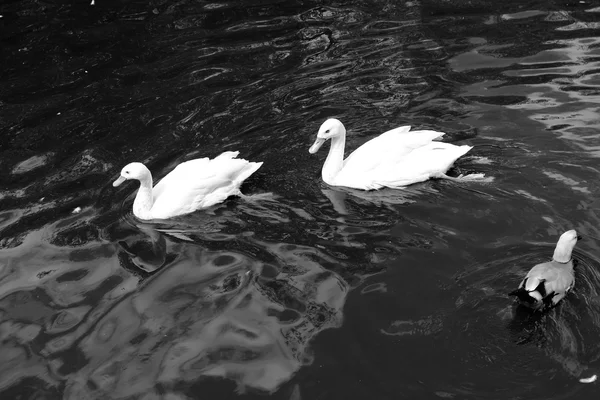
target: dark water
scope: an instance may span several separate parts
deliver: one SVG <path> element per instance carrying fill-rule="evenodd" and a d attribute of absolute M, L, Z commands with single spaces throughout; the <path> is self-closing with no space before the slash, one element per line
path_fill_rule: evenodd
<path fill-rule="evenodd" d="M 597 384 L 583 385 L 577 379 L 600 371 L 600 186 L 600 36 L 600 4 L 587 1 L 266 1 L 222 2 L 149 0 L 119 1 L 5 0 L 0 7 L 1 60 L 0 107 L 0 399 L 227 399 L 231 398 L 322 399 L 597 399 Z M 307 151 L 321 122 L 328 117 L 339 117 L 349 130 L 348 150 L 386 130 L 404 124 L 447 132 L 448 141 L 476 146 L 452 173 L 483 172 L 495 179 L 488 183 L 425 182 L 401 191 L 360 192 L 327 187 L 319 178 L 325 152 L 311 157 Z M 246 194 L 273 192 L 274 199 L 255 203 L 234 198 L 214 208 L 164 223 L 141 223 L 130 214 L 134 185 L 110 186 L 122 166 L 131 161 L 145 161 L 158 179 L 182 161 L 201 156 L 214 156 L 225 150 L 239 150 L 242 157 L 265 164 L 242 188 Z M 557 308 L 539 318 L 516 313 L 507 294 L 530 265 L 549 258 L 559 234 L 573 227 L 588 239 L 577 244 L 576 290 Z"/>

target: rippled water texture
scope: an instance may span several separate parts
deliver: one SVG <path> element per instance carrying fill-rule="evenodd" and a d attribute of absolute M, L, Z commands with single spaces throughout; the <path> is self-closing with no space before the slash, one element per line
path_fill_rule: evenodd
<path fill-rule="evenodd" d="M 326 399 L 597 399 L 597 384 L 583 385 L 577 379 L 600 372 L 600 163 L 600 4 L 583 1 L 347 1 L 343 2 L 281 1 L 208 2 L 197 0 L 119 1 L 7 0 L 0 5 L 1 66 L 0 93 L 0 399 L 225 399 L 229 398 Z M 400 125 L 446 131 L 445 141 L 476 146 L 450 173 L 482 172 L 495 179 L 490 183 L 430 181 L 399 191 L 364 192 L 328 187 L 319 178 L 326 151 L 311 156 L 307 151 L 321 122 L 328 117 L 339 117 L 348 129 L 347 147 L 350 151 L 377 134 Z M 255 202 L 233 198 L 214 208 L 171 220 L 143 224 L 130 214 L 135 185 L 110 186 L 123 165 L 131 161 L 145 162 L 159 179 L 180 162 L 199 156 L 214 156 L 225 150 L 239 150 L 241 157 L 265 164 L 241 189 L 248 194 L 272 192 L 272 197 Z M 507 295 L 531 265 L 548 259 L 561 232 L 575 227 L 585 238 L 576 248 L 576 288 L 560 306 L 541 316 L 521 312 Z"/>

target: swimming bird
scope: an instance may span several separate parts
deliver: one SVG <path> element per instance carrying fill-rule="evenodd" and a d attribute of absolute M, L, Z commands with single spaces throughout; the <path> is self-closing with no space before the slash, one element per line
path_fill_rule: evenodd
<path fill-rule="evenodd" d="M 445 133 L 431 130 L 410 131 L 411 126 L 404 126 L 388 131 L 365 143 L 354 151 L 344 161 L 344 153 L 346 130 L 343 124 L 337 119 L 327 119 L 319 129 L 316 140 L 309 150 L 311 154 L 316 153 L 326 140 L 331 139 L 330 150 L 322 169 L 322 180 L 333 186 L 341 186 L 365 190 L 374 190 L 386 187 L 397 189 L 433 178 L 441 178 L 455 180 L 471 180 L 483 178 L 484 174 L 473 174 L 456 178 L 449 177 L 445 174 L 457 159 L 473 148 L 467 145 L 458 146 L 438 141 Z"/>
<path fill-rule="evenodd" d="M 243 196 L 239 188 L 244 181 L 262 166 L 263 162 L 250 162 L 244 159 L 237 159 L 238 151 L 227 151 L 212 159 L 205 157 L 181 163 L 152 188 L 152 174 L 144 164 L 137 162 L 130 163 L 123 168 L 119 178 L 112 183 L 115 188 L 127 180 L 133 179 L 139 181 L 140 185 L 133 204 L 133 212 L 135 216 L 143 220 L 158 219 L 166 219 L 209 207 L 223 201 L 230 196 Z"/>
<path fill-rule="evenodd" d="M 569 230 L 561 235 L 559 239 L 551 261 L 535 265 L 528 273 L 516 290 L 512 291 L 509 295 L 513 295 L 517 297 L 522 304 L 536 310 L 540 310 L 557 305 L 573 287 L 575 282 L 573 267 L 572 252 L 577 242 L 581 238 L 575 230 Z"/>

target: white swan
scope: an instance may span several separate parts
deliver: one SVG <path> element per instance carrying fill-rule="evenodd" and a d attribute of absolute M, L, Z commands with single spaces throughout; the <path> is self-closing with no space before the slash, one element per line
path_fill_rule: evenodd
<path fill-rule="evenodd" d="M 133 212 L 135 216 L 143 220 L 158 219 L 165 219 L 185 214 L 217 204 L 234 195 L 242 196 L 239 188 L 246 179 L 262 166 L 263 162 L 250 162 L 246 160 L 236 158 L 239 152 L 227 151 L 212 159 L 206 158 L 194 159 L 180 164 L 152 188 L 152 174 L 145 165 L 138 162 L 130 163 L 123 168 L 119 178 L 113 182 L 113 186 L 117 187 L 126 180 L 133 179 L 140 181 L 140 186 L 133 204 Z"/>
<path fill-rule="evenodd" d="M 366 190 L 380 189 L 384 187 L 400 188 L 432 178 L 456 179 L 476 179 L 483 178 L 484 174 L 475 174 L 454 178 L 450 178 L 445 174 L 457 159 L 469 151 L 473 147 L 465 145 L 460 146 L 434 141 L 442 137 L 444 133 L 430 130 L 410 131 L 411 126 L 404 126 L 386 132 L 360 146 L 344 160 L 344 153 L 346 130 L 343 124 L 337 119 L 328 119 L 320 126 L 315 143 L 308 149 L 311 154 L 315 154 L 327 139 L 331 139 L 331 148 L 322 169 L 322 179 L 328 184 Z"/>
<path fill-rule="evenodd" d="M 531 308 L 538 310 L 554 306 L 572 289 L 575 280 L 573 267 L 572 252 L 577 242 L 581 238 L 575 230 L 569 230 L 561 235 L 557 244 L 551 261 L 535 265 L 528 273 L 520 284 L 518 289 L 508 294 L 516 296 L 522 304 Z"/>

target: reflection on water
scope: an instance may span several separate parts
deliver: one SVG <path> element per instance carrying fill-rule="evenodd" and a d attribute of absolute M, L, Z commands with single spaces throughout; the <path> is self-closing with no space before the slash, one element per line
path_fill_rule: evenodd
<path fill-rule="evenodd" d="M 316 263 L 305 263 L 290 269 L 282 265 L 264 265 L 236 252 L 208 252 L 200 248 L 187 247 L 171 265 L 150 278 L 133 294 L 124 298 L 98 320 L 93 333 L 80 339 L 76 350 L 88 361 L 85 366 L 67 379 L 67 398 L 86 398 L 91 391 L 98 398 L 103 393 L 117 398 L 146 393 L 159 385 L 165 389 L 181 381 L 195 381 L 202 376 L 218 376 L 235 380 L 241 390 L 247 387 L 271 391 L 290 378 L 307 359 L 306 347 L 310 339 L 322 329 L 339 326 L 347 288 L 339 277 L 325 270 Z M 278 246 L 279 256 L 296 258 L 293 250 Z"/>
<path fill-rule="evenodd" d="M 351 196 L 354 201 L 360 200 L 363 203 L 370 203 L 388 207 L 392 207 L 393 204 L 402 204 L 416 202 L 410 198 L 415 197 L 419 194 L 423 194 L 427 193 L 432 194 L 436 193 L 435 189 L 425 186 L 413 185 L 415 186 L 406 188 L 399 190 L 386 190 L 367 192 L 348 188 L 340 187 L 325 188 L 321 189 L 322 193 L 328 198 L 336 212 L 341 215 L 345 215 L 349 214 L 346 203 L 347 196 Z"/>
<path fill-rule="evenodd" d="M 265 263 L 237 251 L 211 251 L 201 246 L 171 241 L 166 234 L 155 230 L 148 224 L 139 224 L 138 230 L 110 227 L 110 241 L 93 242 L 73 248 L 51 245 L 45 235 L 55 230 L 56 226 L 30 233 L 20 246 L 9 250 L 10 262 L 3 265 L 2 287 L 3 339 L 7 344 L 3 365 L 10 366 L 12 377 L 3 379 L 4 388 L 27 376 L 44 378 L 51 387 L 66 382 L 65 398 L 118 398 L 150 393 L 158 387 L 165 389 L 183 381 L 193 382 L 204 376 L 218 376 L 234 380 L 240 390 L 249 387 L 271 392 L 288 379 L 303 365 L 311 361 L 308 343 L 320 330 L 340 326 L 348 287 L 342 278 L 322 266 L 320 260 L 332 260 L 315 248 L 291 244 L 260 241 L 248 235 L 249 245 L 260 247 L 270 261 Z M 143 273 L 130 273 L 130 265 L 140 268 Z"/>
<path fill-rule="evenodd" d="M 390 398 L 531 399 L 586 398 L 592 385 L 580 386 L 575 378 L 600 371 L 600 296 L 600 201 L 598 71 L 600 8 L 587 2 L 391 1 L 202 3 L 186 1 L 99 1 L 95 4 L 29 1 L 0 3 L 4 60 L 0 94 L 0 398 L 141 399 L 226 398 L 261 395 L 285 398 Z M 354 127 L 347 139 L 349 152 L 387 128 L 404 125 L 447 132 L 445 141 L 463 141 L 475 147 L 453 173 L 482 172 L 496 180 L 477 186 L 434 180 L 397 191 L 366 192 L 326 186 L 319 177 L 324 155 L 313 158 L 306 151 L 323 119 L 336 116 Z M 271 198 L 258 200 L 234 198 L 204 211 L 171 220 L 142 223 L 131 216 L 132 187 L 116 190 L 110 184 L 122 164 L 143 161 L 160 177 L 184 160 L 236 149 L 266 165 L 245 184 L 244 194 L 274 192 Z M 520 313 L 507 296 L 528 266 L 548 258 L 553 238 L 571 227 L 591 239 L 578 243 L 576 287 L 562 305 L 542 316 Z"/>

